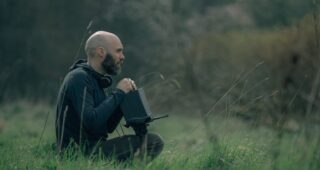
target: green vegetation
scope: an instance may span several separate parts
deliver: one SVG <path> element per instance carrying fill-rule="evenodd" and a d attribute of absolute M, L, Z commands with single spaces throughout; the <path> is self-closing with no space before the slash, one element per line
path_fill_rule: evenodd
<path fill-rule="evenodd" d="M 241 30 L 251 31 L 270 30 L 281 27 L 292 27 L 306 15 L 317 9 L 318 0 L 164 0 L 160 1 L 156 0 L 123 1 L 115 0 L 103 0 L 99 1 L 85 0 L 72 0 L 68 1 L 62 0 L 57 0 L 50 2 L 39 0 L 30 2 L 3 0 L 0 7 L 0 12 L 3 25 L 0 29 L 1 33 L 0 41 L 5 43 L 0 50 L 1 61 L 0 66 L 2 70 L 0 74 L 1 81 L 0 102 L 21 97 L 54 100 L 62 78 L 75 58 L 85 58 L 84 50 L 80 48 L 79 56 L 75 56 L 83 35 L 86 39 L 90 34 L 83 34 L 89 22 L 94 18 L 94 22 L 90 31 L 105 30 L 116 33 L 121 39 L 125 47 L 126 63 L 123 74 L 135 78 L 148 73 L 157 71 L 162 73 L 167 77 L 179 72 L 184 71 L 185 67 L 182 60 L 189 50 L 197 46 L 196 41 L 212 33 L 219 34 L 230 31 L 241 31 L 237 34 L 242 34 Z M 213 57 L 224 57 L 224 53 L 231 51 L 235 53 L 242 49 L 238 47 L 212 51 L 219 48 L 219 40 L 212 47 L 207 49 L 212 55 L 203 56 L 205 62 Z M 237 67 L 244 68 L 240 62 Z M 214 63 L 210 63 L 214 67 L 218 66 Z M 189 77 L 182 77 L 186 81 Z M 33 90 L 38 89 L 39 93 Z M 176 76 L 184 76 L 180 74 Z"/>
<path fill-rule="evenodd" d="M 103 0 L 95 1 L 89 0 L 21 1 L 3 0 L 0 4 L 1 32 L 0 65 L 0 169 L 241 169 L 320 169 L 320 106 L 320 0 L 143 0 L 135 1 Z M 170 113 L 169 118 L 152 123 L 151 130 L 161 134 L 166 143 L 163 153 L 151 163 L 146 165 L 136 160 L 130 163 L 121 163 L 100 158 L 89 159 L 76 152 L 71 151 L 61 158 L 56 155 L 52 147 L 54 140 L 54 104 L 61 81 L 75 59 L 86 57 L 81 47 L 78 56 L 75 56 L 81 41 L 97 30 L 106 30 L 116 33 L 123 41 L 126 59 L 122 74 L 114 78 L 114 82 L 124 77 L 129 77 L 136 81 L 137 86 L 145 88 L 153 113 Z M 88 22 L 93 21 L 89 32 L 84 33 Z M 132 133 L 131 129 L 125 129 L 126 133 Z M 111 137 L 119 135 L 115 132 Z"/>
<path fill-rule="evenodd" d="M 320 138 L 319 133 L 315 133 L 310 142 L 304 140 L 304 136 L 299 133 L 286 133 L 281 143 L 280 157 L 276 160 L 272 160 L 272 151 L 274 147 L 275 132 L 262 126 L 257 128 L 251 127 L 236 119 L 223 117 L 211 117 L 213 130 L 217 133 L 221 140 L 218 145 L 211 144 L 205 139 L 202 125 L 198 126 L 202 122 L 193 115 L 173 115 L 167 119 L 156 121 L 151 126 L 151 131 L 160 133 L 166 142 L 163 153 L 151 163 L 145 164 L 137 161 L 121 163 L 100 158 L 91 159 L 84 157 L 77 152 L 71 152 L 62 158 L 56 155 L 52 146 L 54 142 L 54 116 L 52 107 L 42 103 L 37 104 L 25 102 L 17 102 L 13 104 L 6 104 L 2 105 L 0 110 L 3 127 L 0 137 L 0 152 L 1 156 L 0 165 L 0 169 L 191 169 L 272 169 L 275 164 L 281 169 L 319 169 L 319 155 L 312 155 L 315 148 L 315 139 Z M 44 126 L 48 111 L 49 117 L 46 126 Z M 129 129 L 124 133 L 130 133 Z M 118 135 L 116 133 L 111 136 Z M 42 131 L 44 132 L 41 138 Z"/>

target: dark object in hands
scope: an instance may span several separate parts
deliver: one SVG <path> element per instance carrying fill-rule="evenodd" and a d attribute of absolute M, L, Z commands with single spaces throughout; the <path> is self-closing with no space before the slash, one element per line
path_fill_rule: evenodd
<path fill-rule="evenodd" d="M 126 127 L 132 126 L 139 126 L 139 124 L 145 125 L 146 124 L 153 121 L 154 120 L 165 117 L 168 117 L 168 115 L 163 116 L 155 118 L 151 118 L 151 111 L 144 91 L 142 87 L 137 90 L 135 90 L 128 93 L 127 94 L 124 99 L 120 106 L 125 118 L 126 122 Z"/>

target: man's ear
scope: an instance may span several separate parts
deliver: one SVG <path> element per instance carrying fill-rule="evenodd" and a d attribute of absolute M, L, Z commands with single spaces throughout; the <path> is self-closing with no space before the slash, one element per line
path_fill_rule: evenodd
<path fill-rule="evenodd" d="M 106 49 L 102 48 L 104 47 L 99 47 L 97 48 L 96 49 L 96 55 L 97 53 L 99 57 L 103 59 L 105 58 L 107 52 Z"/>

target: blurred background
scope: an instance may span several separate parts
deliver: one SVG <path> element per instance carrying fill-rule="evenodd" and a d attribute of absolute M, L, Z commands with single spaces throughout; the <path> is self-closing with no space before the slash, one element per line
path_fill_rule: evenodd
<path fill-rule="evenodd" d="M 174 115 L 199 118 L 204 126 L 206 136 L 209 141 L 218 141 L 218 137 L 211 127 L 214 117 L 242 120 L 249 128 L 266 127 L 277 133 L 276 138 L 281 140 L 284 133 L 302 134 L 307 141 L 314 141 L 319 144 L 319 137 L 314 135 L 319 133 L 320 116 L 319 111 L 320 107 L 320 30 L 319 9 L 320 1 L 316 0 L 140 0 L 133 1 L 125 0 L 57 0 L 53 1 L 33 0 L 29 1 L 19 0 L 0 0 L 0 16 L 1 22 L 0 33 L 0 71 L 0 101 L 2 105 L 22 100 L 47 103 L 54 108 L 58 89 L 70 65 L 77 59 L 86 58 L 81 41 L 99 29 L 116 33 L 124 43 L 125 63 L 123 72 L 115 80 L 125 77 L 132 77 L 138 86 L 145 88 L 153 112 L 157 114 L 167 113 Z M 277 158 L 277 150 L 272 155 Z M 311 152 L 316 155 L 320 152 Z"/>
<path fill-rule="evenodd" d="M 0 80 L 0 102 L 7 102 L 22 98 L 35 101 L 47 101 L 54 105 L 60 84 L 69 67 L 75 60 L 86 57 L 80 43 L 97 30 L 104 30 L 116 33 L 124 43 L 126 60 L 123 72 L 117 79 L 128 76 L 134 78 L 139 86 L 145 88 L 156 112 L 189 113 L 206 112 L 216 102 L 222 100 L 221 108 L 216 108 L 215 112 L 225 111 L 226 104 L 232 114 L 247 119 L 269 123 L 279 118 L 281 113 L 304 118 L 314 121 L 319 121 L 319 101 L 319 16 L 318 2 L 311 0 L 157 0 L 122 1 L 118 0 L 68 0 L 45 1 L 41 0 L 25 1 L 2 0 L 0 7 L 1 15 Z M 93 23 L 87 31 L 89 22 Z"/>

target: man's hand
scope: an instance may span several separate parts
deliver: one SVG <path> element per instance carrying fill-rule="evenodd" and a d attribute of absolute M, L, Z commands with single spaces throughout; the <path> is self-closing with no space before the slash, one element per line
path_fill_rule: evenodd
<path fill-rule="evenodd" d="M 120 89 L 126 93 L 128 93 L 128 92 L 136 89 L 137 88 L 133 80 L 132 80 L 128 78 L 126 78 L 122 79 L 117 85 L 116 88 Z"/>

